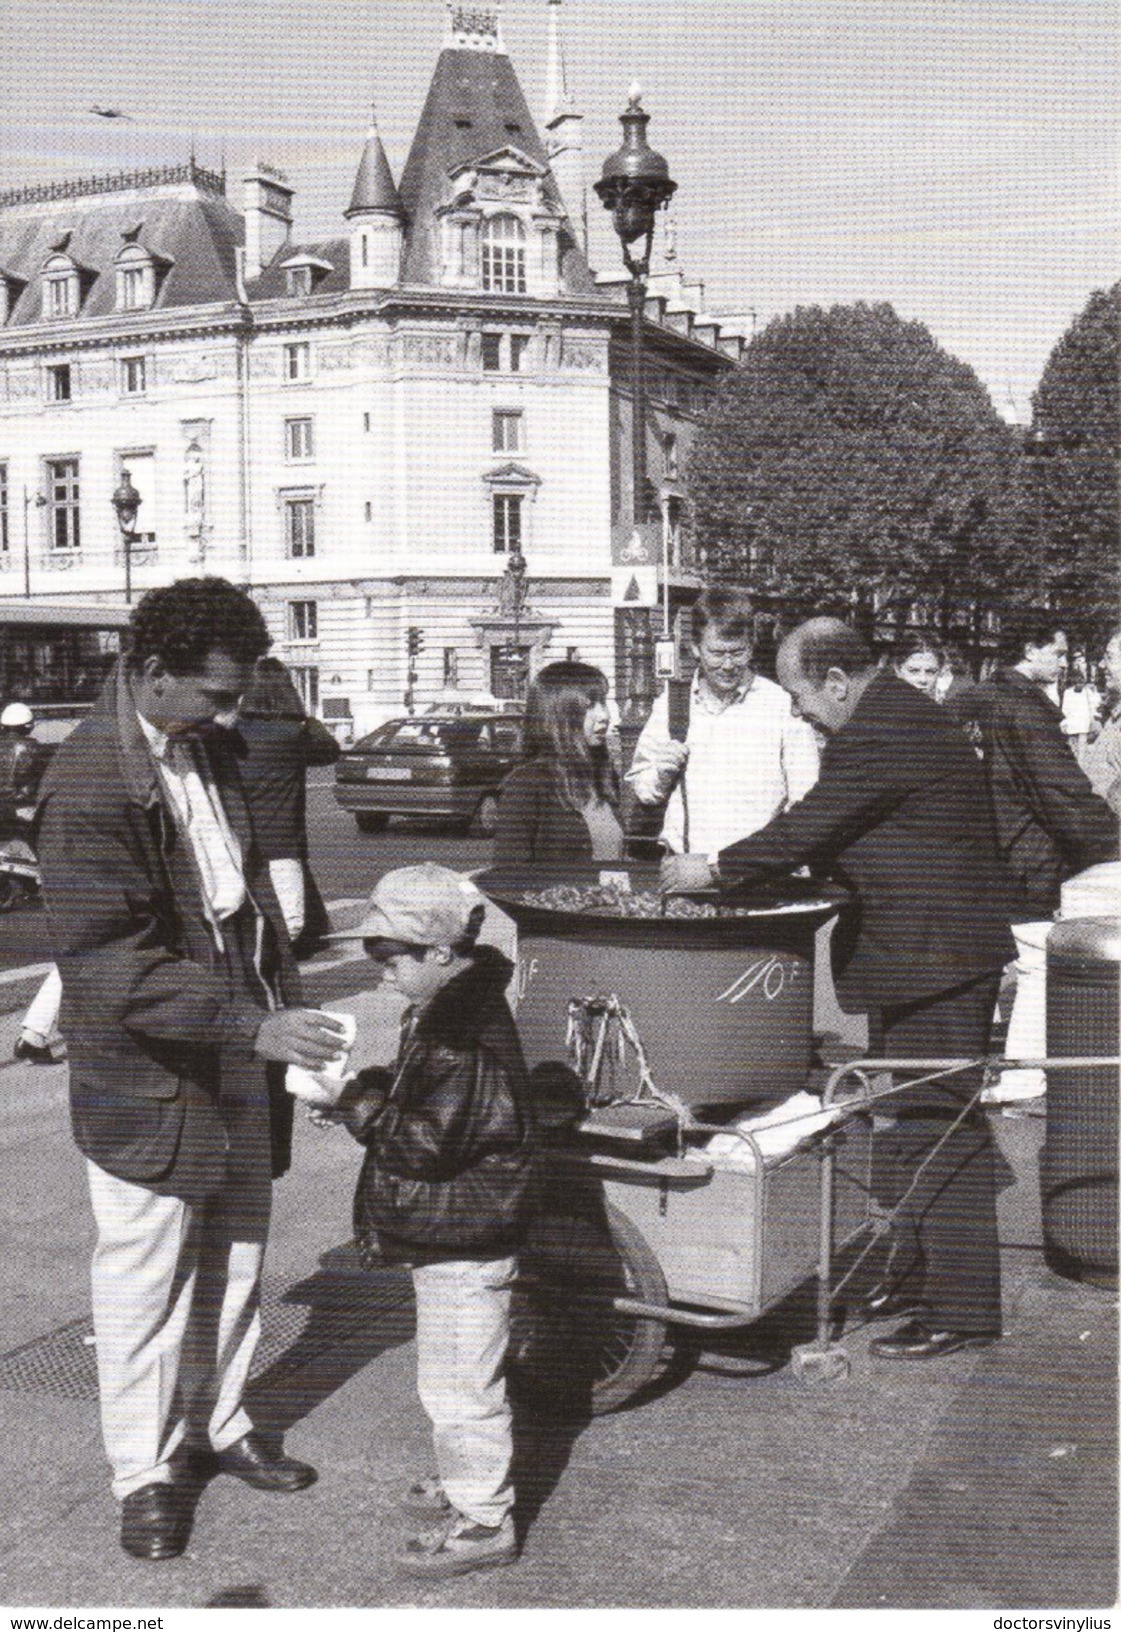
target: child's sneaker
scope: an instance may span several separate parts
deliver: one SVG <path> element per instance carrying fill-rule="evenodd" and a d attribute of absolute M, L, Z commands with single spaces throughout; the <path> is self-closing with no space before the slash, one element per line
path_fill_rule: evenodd
<path fill-rule="evenodd" d="M 438 1475 L 432 1474 L 411 1485 L 401 1502 L 402 1511 L 412 1517 L 436 1522 L 450 1515 L 452 1508 Z"/>
<path fill-rule="evenodd" d="M 443 1523 L 410 1539 L 396 1561 L 400 1572 L 416 1577 L 439 1579 L 456 1576 L 480 1569 L 514 1563 L 517 1557 L 517 1545 L 512 1516 L 508 1514 L 499 1526 L 489 1527 L 477 1524 L 453 1508 Z"/>

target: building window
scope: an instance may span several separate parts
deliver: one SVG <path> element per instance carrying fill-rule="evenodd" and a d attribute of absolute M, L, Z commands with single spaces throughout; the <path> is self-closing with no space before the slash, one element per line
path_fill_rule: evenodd
<path fill-rule="evenodd" d="M 443 688 L 450 690 L 458 689 L 458 650 L 454 647 L 443 647 Z"/>
<path fill-rule="evenodd" d="M 288 296 L 301 296 L 310 295 L 312 291 L 312 270 L 310 266 L 306 265 L 286 268 L 286 283 Z"/>
<path fill-rule="evenodd" d="M 482 231 L 482 280 L 484 290 L 510 294 L 524 294 L 526 290 L 526 262 L 525 229 L 521 222 L 512 215 L 502 214 L 485 221 Z"/>
<path fill-rule="evenodd" d="M 120 281 L 120 308 L 126 310 L 136 310 L 146 305 L 144 285 L 144 270 L 139 267 L 122 268 L 119 275 Z"/>
<path fill-rule="evenodd" d="M 492 447 L 494 452 L 512 452 L 521 451 L 524 445 L 523 428 L 523 413 L 519 410 L 494 410 L 492 414 Z"/>
<path fill-rule="evenodd" d="M 310 459 L 313 455 L 313 422 L 311 417 L 285 419 L 285 456 L 288 461 Z"/>
<path fill-rule="evenodd" d="M 663 438 L 663 462 L 664 474 L 667 480 L 676 480 L 679 473 L 677 443 L 677 436 L 672 433 L 666 433 Z"/>
<path fill-rule="evenodd" d="M 77 550 L 80 546 L 79 461 L 76 457 L 47 461 L 46 469 L 50 518 L 50 547 L 56 550 Z"/>
<path fill-rule="evenodd" d="M 523 496 L 519 494 L 499 494 L 492 495 L 493 531 L 493 549 L 495 553 L 509 553 L 520 552 L 522 540 L 522 514 Z"/>
<path fill-rule="evenodd" d="M 284 344 L 284 380 L 289 381 L 298 381 L 310 378 L 311 369 L 310 342 L 302 341 Z"/>
<path fill-rule="evenodd" d="M 365 433 L 369 433 L 371 426 L 371 417 L 369 411 L 363 413 L 363 430 Z"/>
<path fill-rule="evenodd" d="M 481 348 L 482 364 L 484 371 L 493 372 L 501 369 L 502 335 L 495 333 L 488 333 L 484 332 L 481 337 Z"/>
<path fill-rule="evenodd" d="M 372 501 L 365 501 L 364 508 L 364 518 L 367 523 L 372 521 Z"/>
<path fill-rule="evenodd" d="M 511 334 L 510 339 L 510 368 L 512 372 L 520 372 L 529 342 L 529 335 Z"/>
<path fill-rule="evenodd" d="M 49 278 L 45 286 L 46 306 L 46 315 L 50 318 L 60 318 L 74 315 L 77 310 L 78 281 L 76 275 L 68 273 L 63 275 Z"/>
<path fill-rule="evenodd" d="M 319 708 L 319 670 L 317 666 L 305 666 L 295 665 L 290 667 L 290 674 L 308 715 L 317 715 Z"/>
<path fill-rule="evenodd" d="M 8 466 L 6 462 L 0 461 L 0 556 L 7 557 L 10 547 L 9 512 Z"/>
<path fill-rule="evenodd" d="M 315 556 L 315 501 L 309 497 L 285 499 L 285 530 L 287 555 L 293 559 Z"/>
<path fill-rule="evenodd" d="M 48 400 L 52 402 L 66 402 L 71 400 L 72 388 L 71 366 L 66 364 L 48 366 L 47 373 Z"/>
<path fill-rule="evenodd" d="M 130 357 L 121 360 L 122 389 L 125 394 L 143 394 L 146 389 L 146 361 L 144 357 Z"/>
<path fill-rule="evenodd" d="M 293 642 L 313 642 L 318 640 L 318 627 L 317 602 L 313 600 L 302 600 L 288 603 L 288 639 Z"/>

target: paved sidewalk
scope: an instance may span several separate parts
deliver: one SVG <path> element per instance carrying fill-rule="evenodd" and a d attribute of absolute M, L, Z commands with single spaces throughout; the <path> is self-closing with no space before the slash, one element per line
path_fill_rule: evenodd
<path fill-rule="evenodd" d="M 99 1436 L 88 1326 L 88 1206 L 66 1124 L 62 1069 L 0 1068 L 0 1199 L 7 1249 L 0 1259 L 0 1303 L 6 1335 L 0 1360 L 0 1476 L 6 1512 L 0 1539 L 0 1602 L 90 1608 L 107 1605 L 440 1606 L 1103 1607 L 1116 1597 L 1115 1300 L 1052 1276 L 1042 1266 L 1034 1163 L 1042 1125 L 1000 1120 L 996 1129 L 1008 1166 L 1001 1201 L 1007 1341 L 918 1367 L 872 1359 L 869 1327 L 844 1336 L 853 1367 L 846 1382 L 811 1387 L 787 1368 L 760 1377 L 728 1376 L 738 1356 L 709 1357 L 690 1375 L 620 1414 L 573 1426 L 520 1421 L 518 1473 L 523 1552 L 517 1566 L 427 1588 L 395 1577 L 391 1558 L 408 1530 L 395 1505 L 403 1486 L 430 1467 L 428 1432 L 415 1398 L 411 1292 L 405 1275 L 348 1276 L 349 1207 L 360 1151 L 340 1130 L 319 1131 L 299 1121 L 294 1173 L 279 1186 L 266 1292 L 266 1338 L 252 1394 L 258 1419 L 321 1469 L 319 1484 L 295 1498 L 270 1497 L 220 1477 L 203 1493 L 188 1554 L 167 1564 L 140 1564 L 121 1553 Z M 810 1299 L 770 1316 L 771 1334 L 800 1342 L 810 1335 Z M 11 1042 L 0 1021 L 0 1060 Z"/>

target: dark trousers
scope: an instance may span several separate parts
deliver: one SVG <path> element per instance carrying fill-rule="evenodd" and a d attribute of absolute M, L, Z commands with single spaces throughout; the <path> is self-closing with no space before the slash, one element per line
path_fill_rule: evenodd
<path fill-rule="evenodd" d="M 880 1106 L 895 1117 L 894 1125 L 877 1133 L 873 1182 L 877 1200 L 893 1207 L 912 1183 L 921 1164 L 930 1158 L 894 1225 L 889 1273 L 901 1292 L 921 1298 L 931 1309 L 926 1322 L 934 1330 L 997 1333 L 1001 1327 L 1000 1280 L 993 1146 L 985 1113 L 974 1107 L 947 1138 L 951 1124 L 980 1086 L 980 1072 L 967 1072 L 936 1083 L 902 1090 Z M 889 1058 L 975 1058 L 987 1054 L 1000 977 L 997 973 L 912 1005 L 885 1008 L 872 1017 L 872 1053 Z"/>

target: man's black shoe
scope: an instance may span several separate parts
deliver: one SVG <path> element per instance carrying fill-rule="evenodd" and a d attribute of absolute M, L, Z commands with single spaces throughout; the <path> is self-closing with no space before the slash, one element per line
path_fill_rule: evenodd
<path fill-rule="evenodd" d="M 880 1357 L 921 1360 L 934 1358 L 961 1350 L 989 1346 L 1001 1337 L 1001 1332 L 961 1332 L 932 1330 L 920 1320 L 912 1320 L 890 1335 L 873 1340 L 869 1347 L 871 1353 Z"/>
<path fill-rule="evenodd" d="M 35 1064 L 44 1065 L 51 1065 L 56 1063 L 55 1055 L 50 1046 L 35 1044 L 26 1039 L 21 1038 L 17 1042 L 14 1049 L 14 1058 Z"/>
<path fill-rule="evenodd" d="M 307 1464 L 269 1449 L 257 1432 L 251 1432 L 225 1450 L 215 1453 L 214 1459 L 220 1471 L 230 1474 L 255 1488 L 280 1493 L 293 1493 L 313 1484 L 318 1476 L 316 1470 Z"/>
<path fill-rule="evenodd" d="M 168 1483 L 152 1483 L 123 1498 L 121 1512 L 121 1547 L 133 1557 L 149 1560 L 160 1560 L 178 1556 L 184 1551 L 189 1535 L 190 1521 L 175 1485 Z"/>
<path fill-rule="evenodd" d="M 919 1316 L 929 1313 L 929 1306 L 921 1297 L 899 1290 L 891 1284 L 881 1283 L 868 1294 L 861 1306 L 861 1313 L 866 1321 L 877 1321 L 885 1319 Z"/>

